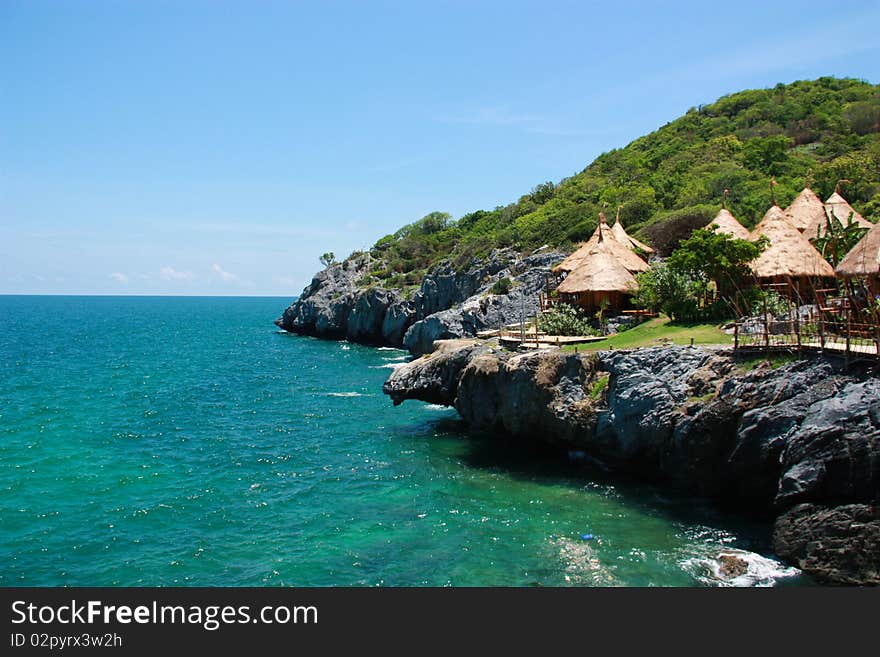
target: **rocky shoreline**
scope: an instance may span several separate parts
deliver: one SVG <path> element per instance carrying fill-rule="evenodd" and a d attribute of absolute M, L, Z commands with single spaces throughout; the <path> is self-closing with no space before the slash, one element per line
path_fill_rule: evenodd
<path fill-rule="evenodd" d="M 623 472 L 775 517 L 772 545 L 779 556 L 822 582 L 844 584 L 880 584 L 880 379 L 871 368 L 844 370 L 841 364 L 818 356 L 773 367 L 769 363 L 739 362 L 729 350 L 668 346 L 630 351 L 606 351 L 593 354 L 565 354 L 553 349 L 517 354 L 474 340 L 438 341 L 436 351 L 397 368 L 382 388 L 397 405 L 408 398 L 454 407 L 472 430 L 495 433 L 518 440 L 540 442 L 581 455 L 609 470 Z"/>
<path fill-rule="evenodd" d="M 331 339 L 342 339 L 375 346 L 403 347 L 415 355 L 429 353 L 435 340 L 473 336 L 484 329 L 496 329 L 502 324 L 518 321 L 521 312 L 533 314 L 538 304 L 538 294 L 545 289 L 545 276 L 566 254 L 542 248 L 526 257 L 510 249 L 494 250 L 486 259 L 476 259 L 459 268 L 449 261 L 441 263 L 426 275 L 418 288 L 407 294 L 398 289 L 387 289 L 371 281 L 370 272 L 377 262 L 369 253 L 353 255 L 342 263 L 333 264 L 317 274 L 295 302 L 289 306 L 275 323 L 282 329 L 296 333 Z M 492 294 L 493 285 L 503 278 L 510 279 L 510 291 L 504 294 Z"/>
<path fill-rule="evenodd" d="M 550 268 L 566 255 L 543 248 L 527 257 L 507 248 L 462 265 L 444 261 L 427 273 L 418 288 L 407 290 L 382 288 L 369 273 L 380 263 L 369 253 L 356 254 L 321 271 L 275 323 L 284 330 L 305 335 L 406 349 L 419 358 L 395 370 L 383 388 L 396 405 L 409 398 L 454 407 L 473 430 L 546 445 L 575 454 L 602 467 L 731 504 L 774 519 L 773 547 L 779 556 L 823 582 L 880 585 L 880 377 L 871 369 L 844 371 L 839 363 L 816 356 L 777 367 L 744 365 L 728 350 L 671 346 L 629 351 L 605 351 L 589 355 L 567 354 L 551 349 L 516 355 L 472 338 L 479 331 L 518 321 L 522 312 L 533 314 Z M 509 278 L 509 291 L 496 295 L 496 282 Z"/>

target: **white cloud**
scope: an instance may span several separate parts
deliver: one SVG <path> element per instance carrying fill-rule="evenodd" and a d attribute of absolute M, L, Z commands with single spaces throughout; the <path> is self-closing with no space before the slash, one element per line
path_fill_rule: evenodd
<path fill-rule="evenodd" d="M 194 277 L 192 272 L 186 271 L 179 271 L 169 266 L 161 267 L 159 274 L 162 279 L 168 281 L 191 281 Z"/>
<path fill-rule="evenodd" d="M 234 281 L 238 280 L 238 276 L 232 273 L 226 271 L 222 269 L 220 265 L 216 263 L 212 265 L 212 271 L 222 280 L 228 282 Z"/>
<path fill-rule="evenodd" d="M 109 277 L 116 281 L 120 283 L 126 283 L 129 281 L 129 277 L 123 273 L 116 272 L 109 274 Z"/>

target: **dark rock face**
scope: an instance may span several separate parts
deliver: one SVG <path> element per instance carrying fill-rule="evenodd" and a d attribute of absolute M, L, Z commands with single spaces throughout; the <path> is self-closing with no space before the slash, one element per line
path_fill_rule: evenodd
<path fill-rule="evenodd" d="M 592 432 L 596 416 L 593 402 L 584 384 L 593 369 L 586 357 L 550 351 L 543 351 L 504 358 L 490 352 L 471 359 L 461 374 L 455 406 L 461 416 L 477 429 L 501 431 L 514 436 L 569 445 L 577 445 Z"/>
<path fill-rule="evenodd" d="M 440 351 L 407 364 L 393 373 L 383 389 L 398 403 L 407 397 L 455 406 L 462 418 L 474 428 L 585 451 L 590 458 L 611 467 L 749 507 L 768 514 L 784 513 L 800 502 L 831 511 L 853 505 L 875 505 L 880 497 L 880 380 L 872 371 L 848 373 L 819 358 L 792 362 L 776 369 L 766 366 L 744 373 L 729 352 L 683 347 L 660 347 L 629 352 L 602 352 L 590 358 L 549 349 L 518 355 L 474 343 L 441 345 Z M 805 526 L 814 532 L 836 532 L 843 509 L 835 514 L 812 512 Z M 855 546 L 876 545 L 877 521 L 862 522 L 849 530 Z M 786 546 L 794 545 L 798 524 L 789 519 L 776 527 Z M 844 582 L 873 582 L 863 569 L 844 578 L 829 570 L 828 579 Z M 810 573 L 819 558 L 790 558 Z M 595 395 L 592 391 L 599 378 L 608 376 L 605 395 Z M 809 546 L 796 548 L 807 555 Z"/>
<path fill-rule="evenodd" d="M 448 267 L 427 276 L 414 300 L 418 318 L 409 329 L 403 339 L 404 347 L 414 355 L 430 354 L 434 341 L 464 337 L 473 337 L 480 331 L 490 329 L 518 321 L 521 315 L 532 316 L 538 306 L 538 295 L 546 288 L 546 278 L 551 268 L 565 257 L 562 253 L 551 251 L 540 252 L 523 259 L 509 250 L 493 252 L 488 261 L 476 264 L 464 274 L 452 274 Z M 491 294 L 490 289 L 500 278 L 509 278 L 513 281 L 510 293 L 502 295 Z"/>
<path fill-rule="evenodd" d="M 874 378 L 859 382 L 838 383 L 839 389 L 836 395 L 815 402 L 806 409 L 801 424 L 787 442 L 782 458 L 783 473 L 776 502 L 781 506 L 788 506 L 796 502 L 820 500 L 860 500 L 880 497 L 880 380 Z"/>
<path fill-rule="evenodd" d="M 296 302 L 286 309 L 276 324 L 285 330 L 303 334 L 336 339 L 347 339 L 374 344 L 383 344 L 387 342 L 386 335 L 391 338 L 402 333 L 405 329 L 398 325 L 399 320 L 389 320 L 385 334 L 386 320 L 390 308 L 402 306 L 403 302 L 398 292 L 379 288 L 359 289 L 357 282 L 365 276 L 374 262 L 369 255 L 365 254 L 342 263 L 335 264 L 318 273 Z M 391 312 L 392 318 L 399 318 L 400 312 L 399 308 Z M 398 336 L 397 347 L 401 343 Z"/>
<path fill-rule="evenodd" d="M 383 386 L 383 392 L 391 397 L 396 406 L 408 399 L 417 399 L 431 403 L 451 406 L 454 402 L 462 370 L 467 366 L 473 356 L 486 353 L 486 347 L 476 342 L 463 340 L 444 345 L 428 356 L 421 358 L 417 368 L 411 363 L 405 364 L 395 370 L 394 374 Z"/>
<path fill-rule="evenodd" d="M 287 331 L 334 339 L 346 339 L 371 345 L 404 346 L 417 356 L 430 352 L 436 340 L 472 337 L 480 330 L 518 321 L 521 312 L 534 313 L 539 292 L 544 289 L 546 273 L 566 255 L 548 250 L 523 258 L 511 249 L 494 251 L 486 260 L 476 261 L 463 270 L 457 270 L 449 263 L 442 263 L 426 275 L 419 289 L 411 299 L 405 299 L 400 291 L 360 285 L 378 262 L 368 254 L 359 254 L 343 263 L 335 264 L 318 273 L 296 302 L 286 309 L 276 324 Z M 490 294 L 491 286 L 501 278 L 512 278 L 513 286 L 508 295 Z"/>
<path fill-rule="evenodd" d="M 773 539 L 775 552 L 821 581 L 844 584 L 880 584 L 880 506 L 868 504 L 851 504 L 829 507 L 810 504 L 799 504 L 780 516 L 775 523 Z"/>
<path fill-rule="evenodd" d="M 407 330 L 411 324 L 414 313 L 412 302 L 405 300 L 399 300 L 388 305 L 382 322 L 381 333 L 383 341 L 387 346 L 397 346 L 403 344 L 403 337 Z"/>
<path fill-rule="evenodd" d="M 690 397 L 690 387 L 687 380 L 690 372 L 702 366 L 710 353 L 702 350 L 675 350 L 660 348 L 653 348 L 631 352 L 604 352 L 601 357 L 602 366 L 610 372 L 608 399 L 608 410 L 601 414 L 596 440 L 606 458 L 619 462 L 657 462 L 664 450 L 664 446 L 671 440 L 678 416 L 678 407 Z"/>

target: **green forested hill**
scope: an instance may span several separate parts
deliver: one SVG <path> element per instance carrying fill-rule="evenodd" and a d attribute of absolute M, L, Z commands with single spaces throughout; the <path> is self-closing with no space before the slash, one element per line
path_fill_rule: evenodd
<path fill-rule="evenodd" d="M 820 78 L 761 90 L 749 90 L 726 96 L 709 105 L 692 108 L 685 115 L 624 147 L 601 155 L 581 172 L 556 184 L 543 183 L 511 205 L 470 213 L 455 221 L 445 213 L 434 213 L 378 241 L 372 251 L 383 263 L 372 274 L 387 285 L 411 285 L 419 281 L 425 269 L 446 256 L 461 265 L 497 246 L 513 246 L 526 251 L 545 244 L 565 247 L 586 239 L 595 228 L 598 213 L 606 204 L 610 220 L 619 205 L 626 228 L 666 252 L 691 229 L 705 224 L 717 211 L 725 188 L 731 189 L 727 205 L 747 227 L 759 220 L 771 202 L 769 180 L 775 176 L 777 201 L 784 208 L 803 187 L 806 175 L 811 171 L 813 188 L 823 199 L 832 193 L 838 180 L 848 179 L 841 192 L 859 212 L 875 222 L 880 216 L 880 86 L 853 79 Z"/>

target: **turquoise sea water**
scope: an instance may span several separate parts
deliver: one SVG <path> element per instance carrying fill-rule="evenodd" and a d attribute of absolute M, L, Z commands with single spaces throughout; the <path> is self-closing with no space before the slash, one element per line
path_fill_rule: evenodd
<path fill-rule="evenodd" d="M 575 464 L 483 439 L 468 439 L 454 411 L 410 401 L 395 409 L 381 391 L 381 383 L 406 353 L 298 337 L 280 332 L 271 324 L 290 300 L 260 298 L 0 297 L 0 585 L 691 585 L 715 582 L 710 560 L 721 551 L 742 550 L 751 572 L 734 583 L 796 583 L 804 581 L 767 556 L 768 525 L 720 512 L 697 500 L 676 497 L 648 486 L 601 477 Z"/>

